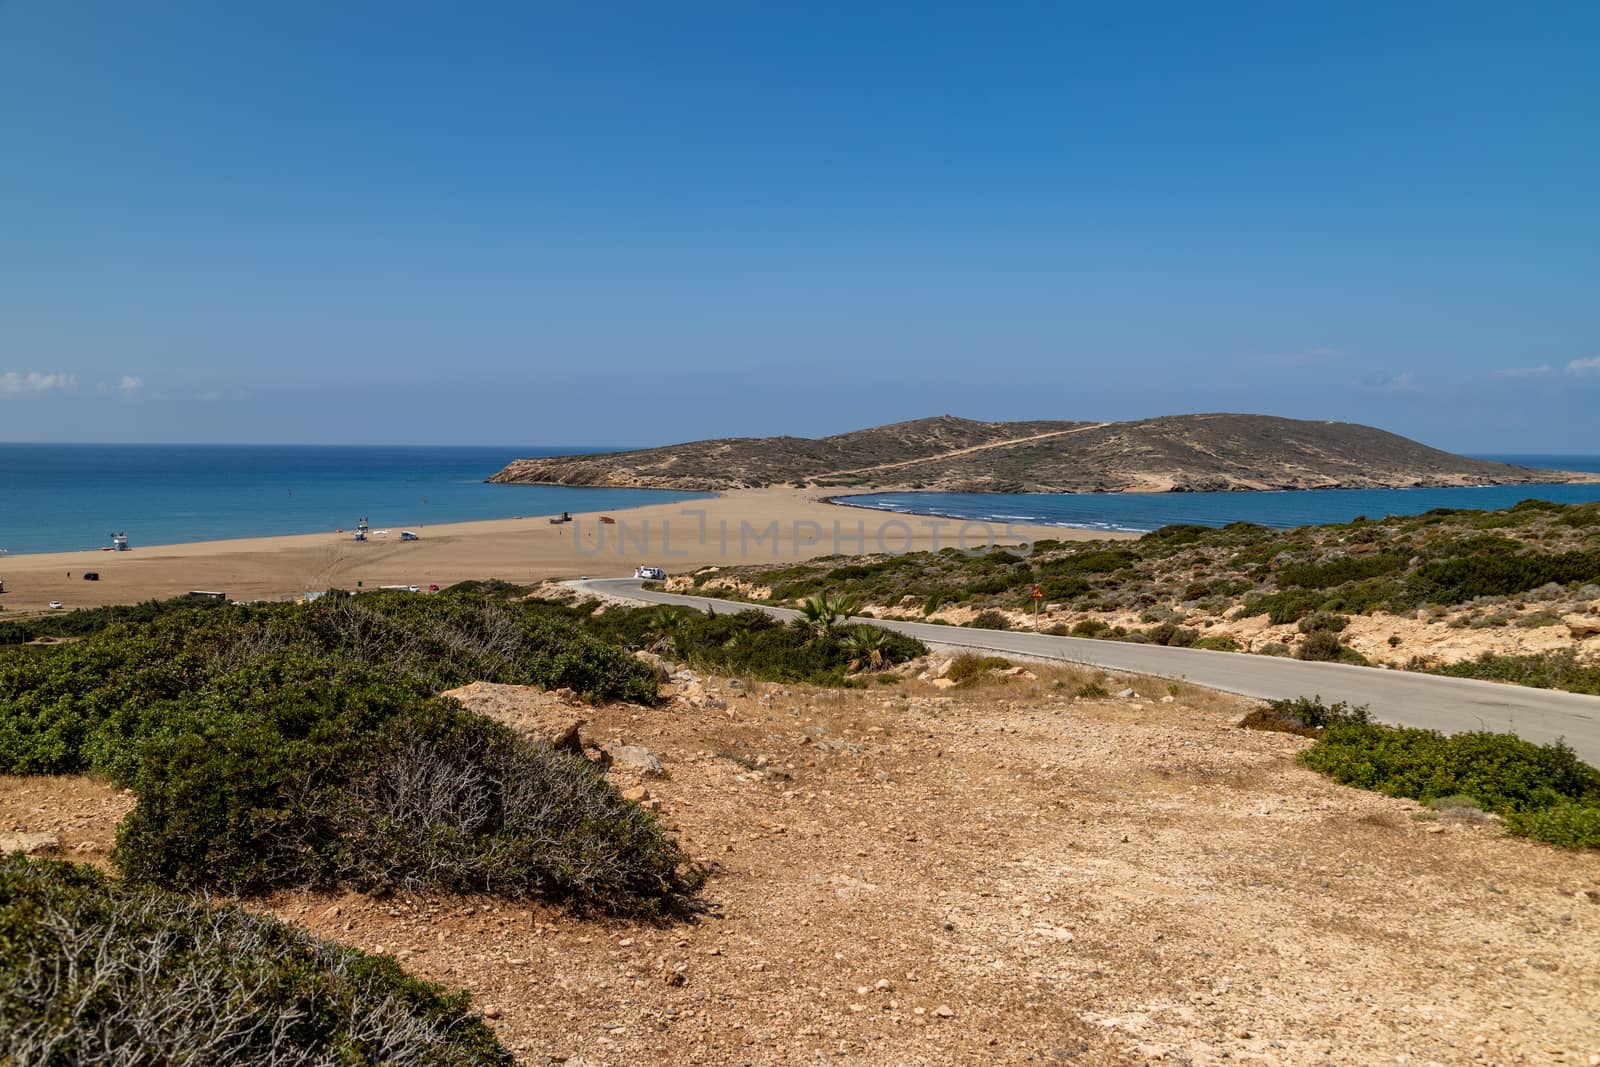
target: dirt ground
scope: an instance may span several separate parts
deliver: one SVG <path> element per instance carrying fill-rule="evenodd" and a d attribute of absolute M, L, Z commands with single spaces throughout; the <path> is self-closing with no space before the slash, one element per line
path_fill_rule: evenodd
<path fill-rule="evenodd" d="M 588 739 L 648 746 L 667 771 L 642 783 L 691 852 L 714 867 L 695 920 L 664 926 L 575 918 L 558 907 L 515 905 L 488 899 L 283 893 L 256 904 L 326 936 L 397 956 L 413 972 L 466 989 L 525 1064 L 1032 1064 L 1164 1062 L 1262 1064 L 1600 1064 L 1600 855 L 1568 853 L 1504 836 L 1495 825 L 1440 820 L 1414 803 L 1338 787 L 1293 762 L 1304 739 L 1234 729 L 1246 702 L 1204 691 L 1133 679 L 1139 698 L 1076 699 L 1070 694 L 1094 679 L 1115 693 L 1124 680 L 1091 672 L 1036 669 L 1039 675 L 941 691 L 914 679 L 857 691 L 707 680 L 687 699 L 657 710 L 624 705 L 582 710 Z M 89 833 L 108 838 L 128 799 L 93 781 L 0 778 L 0 828 L 35 830 L 59 823 L 69 855 Z"/>

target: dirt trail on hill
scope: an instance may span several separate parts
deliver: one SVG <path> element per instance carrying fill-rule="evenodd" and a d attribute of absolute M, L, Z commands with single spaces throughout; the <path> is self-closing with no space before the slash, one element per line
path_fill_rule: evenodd
<path fill-rule="evenodd" d="M 1053 431 L 1027 436 L 986 443 L 907 460 L 895 461 L 866 467 L 828 472 L 817 477 L 832 478 L 902 468 L 944 460 L 990 450 L 997 449 L 1099 429 L 1113 424 L 1106 422 L 1100 422 L 1058 431 Z"/>
<path fill-rule="evenodd" d="M 1503 836 L 1497 827 L 1435 821 L 1415 804 L 1336 786 L 1293 761 L 1304 739 L 1234 729 L 1245 702 L 1203 691 L 1135 680 L 1140 698 L 1073 699 L 1095 672 L 1039 670 L 1039 675 L 946 690 L 915 680 L 861 691 L 705 682 L 664 708 L 580 708 L 588 739 L 649 746 L 669 776 L 639 780 L 691 852 L 714 866 L 696 921 L 665 926 L 576 918 L 561 909 L 470 898 L 279 893 L 261 905 L 322 935 L 397 956 L 410 971 L 471 992 L 524 1064 L 1137 1064 L 1580 1064 L 1600 1053 L 1600 855 L 1567 853 Z M 39 802 L 0 780 L 0 822 L 28 822 Z M 104 806 L 111 794 L 89 782 L 84 803 Z"/>

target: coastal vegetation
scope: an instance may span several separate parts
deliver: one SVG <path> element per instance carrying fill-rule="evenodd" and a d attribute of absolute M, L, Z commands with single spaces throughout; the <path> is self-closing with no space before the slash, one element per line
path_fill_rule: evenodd
<path fill-rule="evenodd" d="M 509 1065 L 513 1058 L 471 1009 L 468 997 L 410 977 L 392 960 L 319 939 L 277 920 L 163 891 L 109 880 L 90 868 L 55 862 L 32 862 L 16 854 L 0 857 L 0 1062 L 15 1064 L 89 1063 L 123 1067 L 151 1064 L 435 1064 L 451 1067 Z"/>
<path fill-rule="evenodd" d="M 436 695 L 475 679 L 567 688 L 593 699 L 657 700 L 651 666 L 547 613 L 471 588 L 431 598 L 398 593 L 325 597 L 312 604 L 196 609 L 168 613 L 148 623 L 116 623 L 66 646 L 0 653 L 0 770 L 20 774 L 100 773 L 137 795 L 138 805 L 119 830 L 114 862 L 129 879 L 170 887 L 249 892 L 289 885 L 341 885 L 370 890 L 427 888 L 557 898 L 583 909 L 623 912 L 665 910 L 694 885 L 695 873 L 652 814 L 625 800 L 586 759 L 532 745 L 504 727 Z"/>
<path fill-rule="evenodd" d="M 527 598 L 524 588 L 476 581 L 428 597 L 405 593 L 331 594 L 306 605 L 150 606 L 135 622 L 115 621 L 109 610 L 80 615 L 70 644 L 0 651 L 0 771 L 17 774 L 99 773 L 135 794 L 139 803 L 120 828 L 113 860 L 127 878 L 168 887 L 250 892 L 297 885 L 490 892 L 509 897 L 546 896 L 583 908 L 617 913 L 671 909 L 696 886 L 698 875 L 650 812 L 623 799 L 587 759 L 541 747 L 437 694 L 475 680 L 565 689 L 591 701 L 659 702 L 656 669 L 628 651 L 650 647 L 702 669 L 774 680 L 843 684 L 859 673 L 886 669 L 926 651 L 910 637 L 838 625 L 848 607 L 821 599 L 814 620 L 802 626 L 785 625 L 755 611 L 723 614 L 570 605 Z"/>
<path fill-rule="evenodd" d="M 822 594 L 850 598 L 879 616 L 989 627 L 1032 627 L 1031 594 L 1036 587 L 1042 596 L 1040 630 L 1073 636 L 1393 666 L 1589 692 L 1600 690 L 1600 666 L 1581 644 L 1600 624 L 1586 622 L 1600 602 L 1600 504 L 1560 505 L 1531 500 L 1500 511 L 1439 509 L 1420 515 L 1279 530 L 1241 522 L 1215 529 L 1188 525 L 1166 526 L 1135 541 L 1108 543 L 1043 540 L 1023 548 L 822 558 L 785 566 L 705 567 L 673 582 L 674 589 L 751 602 L 794 605 Z M 1454 637 L 1418 646 L 1418 628 Z M 1472 651 L 1445 659 L 1439 652 L 1454 643 Z M 1507 647 L 1475 648 L 1468 638 L 1497 640 Z"/>
<path fill-rule="evenodd" d="M 1580 761 L 1571 748 L 1561 743 L 1537 745 L 1509 734 L 1478 732 L 1445 735 L 1436 731 L 1383 725 L 1371 721 L 1364 708 L 1305 699 L 1272 702 L 1240 723 L 1247 728 L 1284 731 L 1315 737 L 1317 741 L 1299 755 L 1300 762 L 1344 784 L 1454 809 L 1472 806 L 1500 817 L 1509 832 L 1566 848 L 1600 848 L 1600 770 Z"/>

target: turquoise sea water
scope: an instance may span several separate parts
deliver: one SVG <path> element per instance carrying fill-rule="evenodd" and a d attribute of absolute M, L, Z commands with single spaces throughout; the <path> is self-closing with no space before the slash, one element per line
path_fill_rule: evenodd
<path fill-rule="evenodd" d="M 694 498 L 703 494 L 639 490 L 490 485 L 483 481 L 514 458 L 581 452 L 573 448 L 81 445 L 0 444 L 0 548 L 13 554 L 91 549 L 108 545 L 110 531 L 126 531 L 133 547 L 234 538 L 352 529 L 360 516 L 368 517 L 374 528 L 400 528 L 447 522 L 615 509 Z"/>
<path fill-rule="evenodd" d="M 1219 527 L 1240 520 L 1278 528 L 1348 521 L 1358 516 L 1412 515 L 1439 508 L 1503 509 L 1529 497 L 1569 504 L 1600 500 L 1600 484 L 1428 489 L 1356 490 L 1315 490 L 1284 492 L 1249 492 L 1086 494 L 976 494 L 924 492 L 863 494 L 836 498 L 841 502 L 869 508 L 993 522 L 1009 522 L 1144 533 L 1177 522 Z M 1600 456 L 1521 455 L 1479 457 L 1540 468 L 1600 472 Z"/>
<path fill-rule="evenodd" d="M 705 495 L 643 490 L 488 485 L 483 481 L 513 458 L 581 452 L 576 448 L 74 445 L 0 444 L 0 548 L 13 554 L 90 549 L 108 545 L 111 530 L 127 531 L 134 547 L 220 539 L 351 529 L 362 515 L 376 528 L 401 528 L 448 522 L 622 508 L 696 498 Z M 1309 491 L 1280 493 L 1093 494 L 1005 494 L 893 493 L 842 498 L 855 505 L 974 519 L 1138 531 L 1180 522 L 1219 525 L 1242 520 L 1279 527 L 1420 512 L 1437 507 L 1497 508 L 1531 496 L 1563 502 L 1600 501 L 1600 484 L 1443 489 Z M 1600 471 L 1598 456 L 1487 456 L 1532 466 Z"/>

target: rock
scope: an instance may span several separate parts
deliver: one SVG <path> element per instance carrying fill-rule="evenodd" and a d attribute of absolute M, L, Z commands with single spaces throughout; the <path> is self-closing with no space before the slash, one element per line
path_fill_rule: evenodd
<path fill-rule="evenodd" d="M 665 775 L 665 770 L 657 757 L 650 749 L 635 745 L 608 745 L 605 750 L 612 760 L 613 765 L 645 775 L 660 776 Z"/>
<path fill-rule="evenodd" d="M 930 660 L 928 671 L 931 678 L 941 679 L 947 677 L 954 659 L 942 658 Z"/>
<path fill-rule="evenodd" d="M 18 832 L 13 833 L 0 834 L 0 854 L 19 851 L 29 856 L 53 854 L 61 850 L 58 834 L 46 832 Z"/>
<path fill-rule="evenodd" d="M 726 683 L 726 688 L 736 691 L 743 690 L 747 688 L 744 682 L 737 678 L 729 678 Z"/>
<path fill-rule="evenodd" d="M 947 677 L 934 677 L 929 684 L 938 689 L 947 689 L 955 687 L 958 683 Z"/>
<path fill-rule="evenodd" d="M 487 1005 L 483 1008 L 482 1015 L 488 1019 L 499 1019 L 502 1015 L 501 1009 L 496 1005 Z"/>
<path fill-rule="evenodd" d="M 560 700 L 562 692 L 574 695 L 570 689 L 547 694 L 536 687 L 479 682 L 475 682 L 442 694 L 466 708 L 502 723 L 537 744 L 582 755 L 585 748 L 580 732 L 587 720 L 577 716 Z"/>
<path fill-rule="evenodd" d="M 953 1010 L 947 1005 L 941 1004 L 933 1010 L 933 1014 L 941 1018 L 951 1018 L 954 1014 Z"/>
<path fill-rule="evenodd" d="M 1563 617 L 1572 637 L 1579 640 L 1600 635 L 1600 616 L 1572 614 Z"/>
<path fill-rule="evenodd" d="M 1126 688 L 1113 694 L 1115 698 L 1122 699 L 1135 698 L 1139 695 L 1131 688 Z"/>
<path fill-rule="evenodd" d="M 993 673 L 999 676 L 1006 677 L 1011 677 L 1023 679 L 1036 679 L 1037 676 L 1031 671 L 1021 666 L 1011 666 L 1013 667 L 995 669 Z"/>
<path fill-rule="evenodd" d="M 650 665 L 654 670 L 658 684 L 667 684 L 671 682 L 672 676 L 661 656 L 653 652 L 641 650 L 633 653 L 635 658 Z"/>
<path fill-rule="evenodd" d="M 626 800 L 636 803 L 641 803 L 651 799 L 651 795 L 648 789 L 644 786 L 640 785 L 622 791 L 621 796 Z"/>
<path fill-rule="evenodd" d="M 1165 704 L 1170 704 L 1175 702 L 1175 698 L 1171 695 L 1166 695 L 1161 698 L 1160 703 Z"/>

